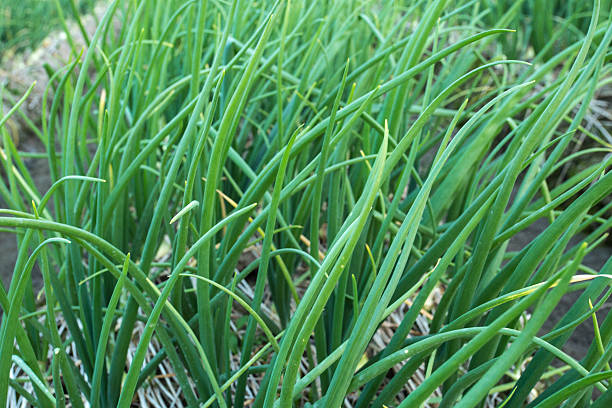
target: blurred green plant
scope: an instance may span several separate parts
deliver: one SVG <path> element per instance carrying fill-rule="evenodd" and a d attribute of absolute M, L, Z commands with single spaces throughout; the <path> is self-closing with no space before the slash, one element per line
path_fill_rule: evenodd
<path fill-rule="evenodd" d="M 515 57 L 529 46 L 533 47 L 533 51 L 548 58 L 583 38 L 588 29 L 592 13 L 592 5 L 590 1 L 578 0 L 482 0 L 478 16 L 488 20 L 490 24 L 494 24 L 506 12 L 514 10 L 514 19 L 510 24 L 518 31 L 517 35 L 505 37 L 502 41 L 504 51 L 508 56 Z M 600 9 L 599 22 L 606 22 L 612 12 L 612 0 L 602 0 Z"/>
<path fill-rule="evenodd" d="M 96 0 L 2 0 L 0 4 L 0 62 L 8 49 L 15 53 L 19 53 L 26 49 L 35 48 L 51 31 L 62 28 L 62 14 L 67 17 L 89 12 L 96 5 Z"/>

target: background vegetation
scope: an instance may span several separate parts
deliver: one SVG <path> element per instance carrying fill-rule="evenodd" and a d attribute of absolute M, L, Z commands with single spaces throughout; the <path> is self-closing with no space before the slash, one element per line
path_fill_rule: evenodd
<path fill-rule="evenodd" d="M 97 1 L 93 0 L 3 0 L 0 4 L 0 62 L 9 48 L 14 54 L 30 48 L 35 48 L 52 30 L 61 29 L 63 21 L 75 13 L 89 13 Z"/>

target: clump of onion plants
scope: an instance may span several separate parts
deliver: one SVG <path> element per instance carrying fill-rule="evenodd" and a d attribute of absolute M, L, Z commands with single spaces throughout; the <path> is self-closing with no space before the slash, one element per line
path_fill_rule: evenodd
<path fill-rule="evenodd" d="M 611 294 L 612 260 L 597 270 L 583 264 L 585 256 L 604 241 L 611 224 L 608 196 L 612 193 L 610 143 L 602 129 L 590 127 L 592 101 L 610 84 L 611 16 L 603 1 L 552 20 L 549 37 L 535 23 L 545 18 L 524 2 L 448 1 L 371 2 L 367 1 L 114 1 L 110 3 L 87 47 L 59 70 L 51 72 L 37 135 L 46 152 L 33 158 L 48 167 L 52 187 L 39 192 L 22 153 L 3 128 L 0 228 L 16 235 L 15 266 L 9 288 L 0 287 L 0 401 L 27 402 L 39 407 L 97 407 L 164 406 L 275 407 L 494 406 L 607 406 L 612 399 L 609 361 L 612 356 L 612 316 L 597 314 Z M 583 321 L 593 325 L 594 340 L 587 354 L 575 360 L 564 347 Z M 542 329 L 562 298 L 574 290 L 581 294 L 561 319 Z M 517 250 L 511 242 L 536 221 L 546 226 Z M 568 163 L 582 163 L 578 170 L 558 177 Z M 517 25 L 535 30 L 532 37 L 511 29 Z M 19 110 L 27 93 L 0 122 Z M 36 288 L 32 275 L 40 271 L 43 284 Z"/>

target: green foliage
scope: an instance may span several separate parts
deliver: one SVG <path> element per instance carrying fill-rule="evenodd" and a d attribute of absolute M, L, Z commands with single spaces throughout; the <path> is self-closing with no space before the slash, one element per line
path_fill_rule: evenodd
<path fill-rule="evenodd" d="M 0 401 L 6 401 L 9 389 L 42 407 L 64 406 L 127 407 L 150 387 L 162 364 L 168 364 L 183 405 L 233 407 L 342 406 L 346 400 L 354 407 L 477 406 L 484 402 L 518 406 L 580 406 L 599 395 L 600 406 L 610 399 L 608 362 L 612 357 L 612 314 L 599 321 L 592 317 L 611 295 L 612 257 L 599 272 L 582 265 L 584 257 L 604 240 L 612 222 L 605 199 L 612 193 L 610 140 L 583 127 L 593 99 L 612 82 L 610 58 L 611 14 L 602 0 L 589 7 L 588 27 L 573 26 L 579 19 L 539 26 L 531 19 L 533 39 L 508 28 L 539 2 L 500 2 L 494 9 L 486 0 L 386 2 L 354 1 L 115 1 L 110 4 L 85 53 L 52 75 L 39 131 L 53 185 L 44 196 L 35 186 L 19 151 L 3 128 L 1 194 L 9 208 L 0 210 L 0 227 L 16 233 L 19 250 L 10 289 L 0 288 Z M 595 322 L 597 341 L 579 362 L 562 349 L 583 321 Z M 550 332 L 541 329 L 564 295 L 582 289 L 581 297 Z M 509 241 L 539 219 L 548 226 L 516 253 L 510 250 Z M 400 323 L 382 348 L 371 347 L 383 321 L 392 314 Z M 38 305 L 30 274 L 37 263 L 44 281 L 44 303 Z M 557 182 L 563 166 L 590 158 L 581 171 Z M 429 330 L 416 336 L 410 331 L 424 318 Z M 578 38 L 561 45 L 568 23 Z M 7 375 L 12 366 L 20 368 L 25 377 L 17 381 Z M 515 61 L 502 56 L 513 37 Z M 434 290 L 442 295 L 433 309 L 426 306 Z M 253 401 L 246 396 L 254 381 L 259 391 Z M 423 364 L 425 375 L 416 382 L 409 381 Z M 19 109 L 27 94 L 0 122 Z M 545 385 L 535 401 L 529 394 Z"/>
<path fill-rule="evenodd" d="M 79 13 L 86 13 L 92 10 L 96 0 L 4 0 L 0 4 L 0 60 L 8 48 L 20 53 L 24 49 L 36 47 L 52 30 L 61 29 L 64 17 L 72 16 L 75 10 Z"/>

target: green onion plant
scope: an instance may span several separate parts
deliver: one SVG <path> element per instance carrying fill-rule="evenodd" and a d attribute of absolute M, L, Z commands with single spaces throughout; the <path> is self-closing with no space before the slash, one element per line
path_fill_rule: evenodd
<path fill-rule="evenodd" d="M 612 17 L 609 1 L 575 2 L 460 0 L 367 1 L 235 0 L 113 0 L 84 50 L 74 49 L 70 62 L 50 75 L 40 118 L 32 122 L 46 154 L 27 159 L 2 125 L 28 100 L 29 90 L 1 120 L 0 229 L 14 234 L 18 244 L 10 287 L 0 286 L 0 401 L 23 401 L 38 407 L 103 407 L 158 406 L 229 407 L 510 407 L 607 407 L 612 402 L 612 316 L 602 308 L 612 293 L 612 257 L 600 269 L 585 265 L 585 255 L 604 244 L 611 225 L 612 141 L 601 127 L 592 127 L 594 103 L 612 84 Z M 585 355 L 577 357 L 565 347 L 585 321 L 595 339 Z M 41 192 L 31 173 L 31 161 L 48 169 L 52 187 Z M 580 294 L 570 308 L 559 313 L 559 301 L 574 290 Z M 536 222 L 545 226 L 536 234 L 524 234 Z M 528 237 L 517 250 L 515 237 Z"/>

